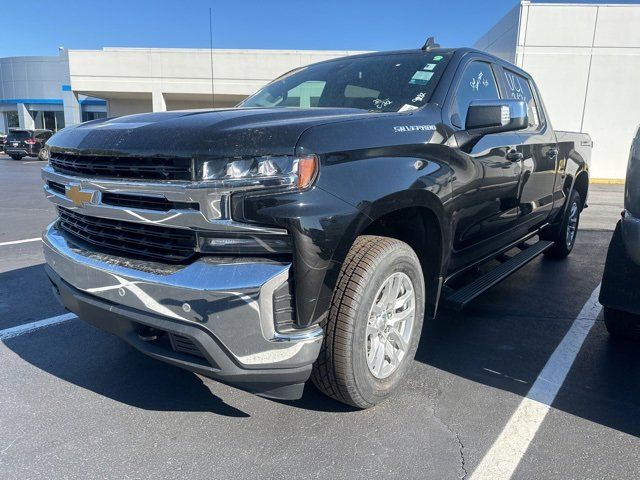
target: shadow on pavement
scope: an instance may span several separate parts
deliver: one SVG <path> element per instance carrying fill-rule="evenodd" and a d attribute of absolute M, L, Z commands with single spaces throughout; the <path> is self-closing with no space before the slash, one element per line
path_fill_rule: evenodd
<path fill-rule="evenodd" d="M 65 381 L 125 404 L 146 410 L 161 411 L 208 412 L 231 417 L 249 417 L 246 413 L 225 403 L 211 392 L 198 375 L 151 359 L 121 341 L 78 320 L 74 320 L 61 326 L 30 335 L 7 340 L 6 345 L 24 360 L 46 372 Z"/>
<path fill-rule="evenodd" d="M 417 361 L 470 380 L 525 397 L 537 376 L 600 281 L 608 244 L 612 232 L 582 231 L 575 250 L 567 260 L 537 259 L 504 282 L 480 297 L 462 313 L 441 310 L 437 319 L 425 321 L 421 343 L 416 356 Z M 612 341 L 607 335 L 601 313 L 572 367 L 553 404 L 554 408 L 635 436 L 640 436 L 640 347 L 636 344 Z"/>
<path fill-rule="evenodd" d="M 487 386 L 525 396 L 548 359 L 599 282 L 611 232 L 585 231 L 579 236 L 576 250 L 567 261 L 537 259 L 497 287 L 484 294 L 462 314 L 442 310 L 436 320 L 425 322 L 421 343 L 416 356 L 416 361 Z M 118 340 L 77 320 L 41 333 L 8 340 L 6 345 L 27 362 L 59 378 L 115 400 L 144 409 L 170 411 L 208 411 L 222 415 L 246 417 L 246 413 L 226 404 L 212 393 L 198 376 L 147 357 Z M 640 349 L 637 345 L 613 344 L 606 335 L 602 322 L 597 321 L 553 406 L 564 411 L 633 435 L 640 436 Z M 349 412 L 355 409 L 325 397 L 309 384 L 301 401 L 284 403 L 296 408 L 333 412 Z M 0 285 L 5 280 L 0 273 Z"/>

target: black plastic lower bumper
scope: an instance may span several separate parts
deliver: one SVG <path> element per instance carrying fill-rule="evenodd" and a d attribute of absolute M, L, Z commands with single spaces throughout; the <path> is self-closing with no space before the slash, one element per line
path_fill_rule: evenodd
<path fill-rule="evenodd" d="M 50 267 L 46 264 L 45 269 L 54 287 L 54 291 L 64 307 L 76 314 L 84 321 L 104 331 L 118 336 L 140 351 L 154 358 L 203 375 L 244 390 L 269 398 L 292 400 L 300 398 L 303 392 L 305 382 L 310 376 L 312 365 L 293 368 L 263 369 L 242 369 L 222 345 L 208 331 L 193 324 L 188 324 L 111 303 L 80 291 L 67 283 Z"/>
<path fill-rule="evenodd" d="M 5 147 L 5 152 L 7 155 L 24 156 L 36 156 L 36 154 L 29 150 L 23 148 Z"/>

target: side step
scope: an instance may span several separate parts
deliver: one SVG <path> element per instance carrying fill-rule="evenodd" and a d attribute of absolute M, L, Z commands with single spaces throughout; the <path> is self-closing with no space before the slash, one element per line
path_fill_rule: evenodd
<path fill-rule="evenodd" d="M 502 263 L 482 276 L 448 295 L 445 300 L 445 306 L 457 311 L 461 311 L 465 306 L 478 296 L 504 279 L 553 246 L 553 242 L 540 240 Z"/>

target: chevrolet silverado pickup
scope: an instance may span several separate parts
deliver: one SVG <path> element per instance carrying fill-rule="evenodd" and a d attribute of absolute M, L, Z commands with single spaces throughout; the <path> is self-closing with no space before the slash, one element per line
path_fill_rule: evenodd
<path fill-rule="evenodd" d="M 62 304 L 82 319 L 121 338 L 152 357 L 263 396 L 280 399 L 299 399 L 308 378 L 329 397 L 363 409 L 376 404 L 394 392 L 413 362 L 424 319 L 446 308 L 458 309 L 540 254 L 564 258 L 574 248 L 580 213 L 586 205 L 591 141 L 588 135 L 554 131 L 534 81 L 526 72 L 500 59 L 472 49 L 447 49 L 426 45 L 422 49 L 351 56 L 302 67 L 281 76 L 234 108 L 192 111 L 168 111 L 97 120 L 66 128 L 49 139 L 42 156 L 49 161 L 42 171 L 45 195 L 57 206 L 58 217 L 43 234 L 47 273 Z"/>

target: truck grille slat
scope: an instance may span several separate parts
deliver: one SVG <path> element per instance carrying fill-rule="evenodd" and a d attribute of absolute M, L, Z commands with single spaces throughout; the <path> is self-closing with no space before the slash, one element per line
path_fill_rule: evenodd
<path fill-rule="evenodd" d="M 94 156 L 51 153 L 49 161 L 53 169 L 61 173 L 106 178 L 140 179 L 151 180 L 192 180 L 191 160 L 187 158 L 126 157 Z"/>
<path fill-rule="evenodd" d="M 156 226 L 151 226 L 116 220 L 87 216 L 59 207 L 60 225 L 65 231 L 84 241 L 103 248 L 123 253 L 124 252 L 138 256 L 173 262 L 178 262 L 186 260 L 195 254 L 196 238 L 195 232 Z"/>
<path fill-rule="evenodd" d="M 102 203 L 109 205 L 130 208 L 136 208 L 161 211 L 168 211 L 174 209 L 180 209 L 199 210 L 199 204 L 194 202 L 184 202 L 170 201 L 164 198 L 150 197 L 141 195 L 121 194 L 116 194 L 105 191 L 102 195 Z"/>

